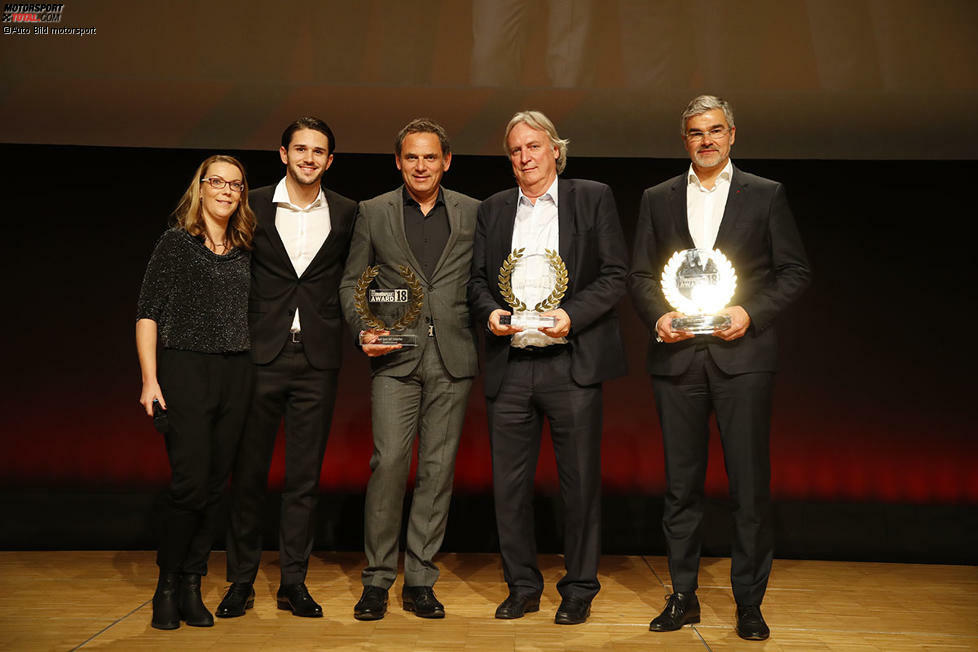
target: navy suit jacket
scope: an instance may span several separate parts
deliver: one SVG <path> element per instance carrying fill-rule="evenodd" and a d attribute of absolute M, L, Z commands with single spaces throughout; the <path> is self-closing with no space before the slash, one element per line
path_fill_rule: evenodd
<path fill-rule="evenodd" d="M 776 316 L 810 284 L 811 273 L 803 245 L 781 184 L 734 168 L 727 201 L 714 248 L 722 252 L 731 262 L 737 274 L 737 288 L 729 305 L 743 306 L 752 320 L 744 337 L 727 342 L 709 334 L 675 343 L 655 342 L 655 324 L 662 315 L 674 309 L 666 301 L 661 290 L 661 273 L 674 252 L 695 247 L 688 228 L 685 173 L 645 191 L 642 198 L 629 277 L 629 287 L 634 306 L 651 332 L 646 371 L 654 375 L 676 376 L 682 373 L 691 365 L 696 341 L 704 339 L 717 366 L 727 374 L 776 370 L 777 345 L 774 324 Z"/>
<path fill-rule="evenodd" d="M 558 183 L 558 209 L 559 253 L 568 270 L 568 288 L 560 306 L 572 320 L 568 340 L 571 357 L 571 374 L 574 382 L 583 386 L 596 384 L 626 374 L 626 364 L 618 317 L 615 307 L 625 291 L 628 255 L 613 195 L 608 185 L 586 180 L 560 179 Z M 473 267 L 468 292 L 472 315 L 477 324 L 486 324 L 492 311 L 500 308 L 511 310 L 499 291 L 497 277 L 504 261 L 511 252 L 519 189 L 514 188 L 497 193 L 486 200 L 479 207 L 473 251 Z M 501 337 L 488 333 L 486 337 L 486 364 L 485 393 L 491 399 L 497 393 L 505 373 L 510 347 L 511 336 Z"/>

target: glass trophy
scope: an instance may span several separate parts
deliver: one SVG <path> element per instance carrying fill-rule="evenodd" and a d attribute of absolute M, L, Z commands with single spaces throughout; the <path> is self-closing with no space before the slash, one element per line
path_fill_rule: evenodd
<path fill-rule="evenodd" d="M 540 313 L 556 309 L 566 292 L 568 281 L 568 275 L 566 267 L 556 250 L 545 249 L 543 254 L 524 254 L 525 248 L 520 248 L 511 253 L 501 267 L 498 278 L 498 286 L 502 295 L 512 310 L 512 315 L 502 315 L 499 322 L 526 329 L 536 329 L 555 326 L 556 318 L 552 316 L 544 316 Z"/>
<path fill-rule="evenodd" d="M 737 278 L 732 264 L 719 250 L 699 249 L 688 249 L 674 253 L 664 268 L 661 280 L 662 290 L 667 301 L 685 316 L 672 319 L 672 329 L 697 334 L 709 334 L 728 327 L 732 321 L 728 314 L 718 314 L 732 298 L 736 287 Z"/>
<path fill-rule="evenodd" d="M 379 265 L 367 267 L 358 279 L 354 289 L 354 308 L 365 325 L 372 329 L 391 331 L 387 334 L 378 336 L 372 343 L 386 345 L 395 345 L 399 344 L 403 347 L 412 347 L 417 345 L 417 334 L 402 332 L 415 325 L 423 309 L 424 297 L 422 285 L 409 266 L 401 265 L 395 268 Z"/>

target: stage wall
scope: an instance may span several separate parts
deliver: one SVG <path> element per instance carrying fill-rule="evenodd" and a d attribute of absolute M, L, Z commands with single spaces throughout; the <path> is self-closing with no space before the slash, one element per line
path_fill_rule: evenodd
<path fill-rule="evenodd" d="M 974 386 L 959 319 L 974 312 L 965 299 L 974 272 L 967 243 L 953 233 L 962 207 L 947 185 L 978 173 L 975 162 L 868 162 L 736 160 L 744 169 L 784 181 L 813 265 L 815 283 L 802 300 L 779 319 L 781 370 L 778 374 L 772 437 L 773 491 L 776 501 L 972 507 L 978 504 L 978 443 L 970 411 Z M 6 177 L 4 264 L 9 310 L 1 328 L 7 345 L 0 425 L 0 482 L 7 493 L 42 489 L 49 494 L 91 492 L 152 494 L 167 483 L 168 467 L 162 442 L 138 404 L 139 376 L 133 341 L 135 301 L 147 257 L 203 151 L 4 145 L 3 158 L 18 164 Z M 626 299 L 619 306 L 630 359 L 628 376 L 605 385 L 604 490 L 607 496 L 658 498 L 664 487 L 661 438 L 644 363 L 648 335 Z M 325 492 L 359 496 L 366 483 L 371 452 L 367 362 L 350 340 L 340 379 L 340 393 L 322 475 Z M 571 158 L 566 174 L 605 181 L 614 189 L 627 238 L 633 235 L 641 190 L 686 168 L 683 160 Z M 470 402 L 454 483 L 460 495 L 487 496 L 490 489 L 489 450 L 481 383 L 477 383 Z M 339 154 L 326 179 L 334 190 L 363 199 L 395 186 L 400 181 L 391 156 Z M 457 156 L 445 185 L 481 198 L 513 183 L 504 157 Z M 276 182 L 283 171 L 274 151 L 241 151 L 253 185 Z M 714 436 L 707 485 L 711 497 L 722 499 L 727 488 L 719 442 Z M 543 446 L 538 486 L 543 494 L 554 493 L 556 475 L 549 440 Z M 272 489 L 280 488 L 283 468 L 280 445 L 271 475 Z M 481 519 L 492 519 L 489 501 Z"/>

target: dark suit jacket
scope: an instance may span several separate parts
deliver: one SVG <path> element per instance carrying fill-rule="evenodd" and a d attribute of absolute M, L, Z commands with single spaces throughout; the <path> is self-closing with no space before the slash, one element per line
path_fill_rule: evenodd
<path fill-rule="evenodd" d="M 751 324 L 744 336 L 729 343 L 708 334 L 673 344 L 656 342 L 654 328 L 660 316 L 674 309 L 666 302 L 661 289 L 661 273 L 674 252 L 695 247 L 688 228 L 686 196 L 687 173 L 646 190 L 643 195 L 635 239 L 629 286 L 634 305 L 651 332 L 646 368 L 650 374 L 672 376 L 682 374 L 691 363 L 696 341 L 705 338 L 714 362 L 727 374 L 776 370 L 776 337 L 773 326 L 776 316 L 810 284 L 810 271 L 803 245 L 781 184 L 734 168 L 729 194 L 715 245 L 732 263 L 737 275 L 737 290 L 728 305 L 741 305 L 751 318 Z"/>
<path fill-rule="evenodd" d="M 450 236 L 431 277 L 427 278 L 406 237 L 403 213 L 403 187 L 360 203 L 349 255 L 340 289 L 343 311 L 354 334 L 369 328 L 359 317 L 354 308 L 354 287 L 367 265 L 382 265 L 376 284 L 380 287 L 405 287 L 396 268 L 401 265 L 408 266 L 422 283 L 425 297 L 421 315 L 416 324 L 403 332 L 417 335 L 418 347 L 400 349 L 386 355 L 370 358 L 372 373 L 400 377 L 411 374 L 419 363 L 424 347 L 434 342 L 448 373 L 455 378 L 474 377 L 478 372 L 476 340 L 466 299 L 466 283 L 469 277 L 478 201 L 461 193 L 443 189 L 446 210 L 450 227 Z M 390 324 L 404 313 L 404 305 L 392 304 L 386 312 L 381 305 L 370 307 L 376 316 Z M 432 341 L 427 335 L 429 319 L 435 329 L 435 337 Z"/>
<path fill-rule="evenodd" d="M 626 365 L 618 317 L 615 306 L 625 291 L 628 255 L 613 195 L 608 185 L 587 180 L 559 179 L 558 186 L 559 253 L 568 269 L 569 285 L 561 306 L 571 318 L 571 328 L 568 338 L 572 360 L 571 370 L 573 382 L 583 386 L 596 384 L 626 374 Z M 479 209 L 474 247 L 472 277 L 469 283 L 469 301 L 477 324 L 487 324 L 490 313 L 499 308 L 511 310 L 499 292 L 497 279 L 501 265 L 512 250 L 512 240 L 519 191 L 514 188 L 496 194 L 484 201 Z M 501 337 L 487 333 L 485 394 L 491 398 L 496 395 L 504 376 L 510 348 L 510 336 Z"/>
<path fill-rule="evenodd" d="M 257 217 L 252 264 L 249 316 L 253 360 L 259 364 L 269 363 L 278 355 L 287 341 L 296 308 L 300 309 L 300 318 L 304 350 L 311 365 L 319 369 L 339 369 L 341 358 L 342 319 L 338 293 L 338 288 L 348 249 L 356 207 L 355 202 L 328 189 L 323 189 L 330 212 L 331 229 L 328 237 L 302 276 L 298 277 L 275 225 L 276 206 L 272 202 L 275 186 L 266 186 L 252 192 L 248 200 Z"/>

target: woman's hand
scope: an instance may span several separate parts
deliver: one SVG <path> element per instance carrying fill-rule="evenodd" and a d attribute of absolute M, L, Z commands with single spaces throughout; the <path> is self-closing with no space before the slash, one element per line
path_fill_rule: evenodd
<path fill-rule="evenodd" d="M 145 408 L 147 415 L 153 417 L 153 404 L 154 400 L 159 401 L 161 408 L 166 410 L 166 403 L 159 385 L 155 379 L 144 381 L 139 402 Z"/>

